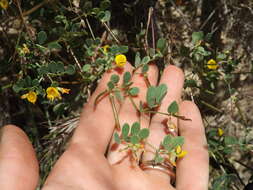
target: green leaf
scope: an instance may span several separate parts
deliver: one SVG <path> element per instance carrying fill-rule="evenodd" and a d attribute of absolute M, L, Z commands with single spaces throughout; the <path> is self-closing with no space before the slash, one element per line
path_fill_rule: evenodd
<path fill-rule="evenodd" d="M 143 65 L 148 64 L 150 61 L 150 57 L 148 56 L 146 56 L 142 59 L 141 64 Z"/>
<path fill-rule="evenodd" d="M 167 40 L 164 38 L 160 38 L 157 42 L 157 49 L 160 50 L 163 54 L 166 50 L 167 44 Z"/>
<path fill-rule="evenodd" d="M 57 42 L 52 42 L 48 44 L 48 48 L 53 51 L 54 50 L 61 50 L 62 48 L 62 46 Z"/>
<path fill-rule="evenodd" d="M 210 42 L 210 41 L 212 38 L 212 33 L 207 33 L 205 37 L 205 41 Z"/>
<path fill-rule="evenodd" d="M 204 34 L 201 30 L 200 32 L 193 32 L 192 37 L 192 43 L 196 45 L 199 41 L 204 39 Z"/>
<path fill-rule="evenodd" d="M 19 93 L 23 88 L 20 84 L 19 86 L 19 83 L 17 83 L 13 85 L 12 88 L 13 89 L 15 93 Z"/>
<path fill-rule="evenodd" d="M 176 114 L 177 113 L 179 109 L 178 105 L 176 101 L 173 101 L 169 106 L 167 110 L 169 112 L 167 113 Z"/>
<path fill-rule="evenodd" d="M 57 114 L 57 115 L 61 115 L 64 114 L 65 111 L 69 108 L 69 104 L 65 103 L 58 103 L 60 104 L 56 104 L 53 108 L 53 112 Z"/>
<path fill-rule="evenodd" d="M 125 123 L 122 128 L 122 135 L 123 139 L 126 139 L 129 133 L 130 128 L 129 124 Z"/>
<path fill-rule="evenodd" d="M 137 96 L 139 92 L 139 88 L 138 87 L 134 87 L 132 88 L 128 91 L 131 96 Z"/>
<path fill-rule="evenodd" d="M 225 147 L 223 150 L 224 153 L 226 154 L 230 154 L 234 151 L 232 147 Z"/>
<path fill-rule="evenodd" d="M 111 4 L 111 1 L 109 0 L 103 0 L 100 4 L 100 9 L 105 10 L 109 8 Z"/>
<path fill-rule="evenodd" d="M 57 71 L 57 66 L 55 62 L 50 62 L 52 63 L 49 63 L 47 67 L 48 67 L 48 71 L 51 73 L 56 73 Z"/>
<path fill-rule="evenodd" d="M 49 71 L 48 67 L 44 66 L 41 66 L 38 70 L 39 75 L 43 75 L 48 73 Z"/>
<path fill-rule="evenodd" d="M 162 145 L 164 146 L 169 145 L 172 141 L 172 136 L 170 135 L 166 135 L 163 140 Z"/>
<path fill-rule="evenodd" d="M 123 84 L 126 85 L 130 82 L 131 78 L 131 76 L 130 71 L 129 73 L 128 71 L 124 73 L 123 78 Z"/>
<path fill-rule="evenodd" d="M 114 74 L 113 74 L 110 79 L 111 82 L 115 84 L 117 84 L 118 83 L 120 79 L 118 75 Z"/>
<path fill-rule="evenodd" d="M 85 64 L 82 68 L 83 72 L 89 72 L 91 69 L 91 65 L 89 64 Z"/>
<path fill-rule="evenodd" d="M 115 87 L 114 84 L 114 82 L 113 84 L 110 80 L 107 84 L 109 90 L 111 90 Z"/>
<path fill-rule="evenodd" d="M 110 48 L 110 52 L 115 55 L 120 53 L 120 49 L 118 45 L 112 45 Z"/>
<path fill-rule="evenodd" d="M 140 123 L 138 122 L 136 122 L 132 124 L 131 129 L 131 135 L 137 135 L 139 133 L 140 129 Z"/>
<path fill-rule="evenodd" d="M 26 76 L 24 80 L 24 87 L 32 87 L 32 80 L 30 76 Z"/>
<path fill-rule="evenodd" d="M 156 54 L 156 50 L 152 48 L 149 48 L 149 54 L 152 59 L 153 59 Z"/>
<path fill-rule="evenodd" d="M 34 79 L 33 81 L 32 79 L 32 86 L 35 87 L 39 86 L 39 80 L 38 79 Z"/>
<path fill-rule="evenodd" d="M 101 21 L 102 22 L 106 22 L 110 20 L 111 16 L 111 12 L 109 11 L 101 11 L 98 15 L 98 16 Z"/>
<path fill-rule="evenodd" d="M 63 73 L 65 71 L 64 66 L 65 65 L 61 62 L 57 62 L 56 64 L 55 62 L 56 72 L 59 73 Z"/>
<path fill-rule="evenodd" d="M 146 98 L 147 103 L 149 108 L 153 108 L 157 106 L 156 103 L 156 87 L 152 86 L 150 86 L 147 91 Z"/>
<path fill-rule="evenodd" d="M 130 142 L 133 144 L 138 144 L 140 140 L 138 136 L 135 135 L 130 137 Z"/>
<path fill-rule="evenodd" d="M 119 46 L 119 53 L 124 54 L 128 52 L 128 46 Z"/>
<path fill-rule="evenodd" d="M 239 143 L 236 137 L 232 136 L 226 136 L 225 135 L 224 140 L 225 145 L 234 145 Z"/>
<path fill-rule="evenodd" d="M 138 67 L 141 63 L 140 53 L 138 51 L 135 56 L 135 67 Z"/>
<path fill-rule="evenodd" d="M 191 79 L 186 79 L 184 84 L 184 88 L 191 87 L 189 88 L 194 87 L 198 87 L 197 84 L 197 82 L 195 80 Z"/>
<path fill-rule="evenodd" d="M 227 55 L 225 54 L 220 53 L 222 54 L 218 54 L 217 59 L 219 61 L 223 60 L 227 58 Z"/>
<path fill-rule="evenodd" d="M 144 74 L 148 72 L 149 68 L 148 64 L 147 64 L 143 66 L 142 69 L 142 74 Z"/>
<path fill-rule="evenodd" d="M 74 65 L 68 65 L 68 66 L 65 70 L 66 74 L 71 75 L 75 74 L 76 70 Z"/>
<path fill-rule="evenodd" d="M 140 133 L 139 131 L 139 135 L 140 139 L 146 139 L 149 135 L 149 129 L 145 128 L 143 129 L 141 129 Z"/>
<path fill-rule="evenodd" d="M 178 137 L 173 137 L 171 142 L 170 147 L 171 149 L 170 150 L 174 149 L 178 146 L 182 146 L 184 143 L 184 137 L 180 136 L 176 136 Z"/>
<path fill-rule="evenodd" d="M 120 144 L 121 142 L 121 140 L 118 134 L 119 133 L 114 133 L 114 139 L 117 144 Z"/>
<path fill-rule="evenodd" d="M 34 45 L 43 53 L 46 53 L 48 50 L 49 49 L 41 45 L 37 44 Z"/>
<path fill-rule="evenodd" d="M 156 89 L 156 103 L 161 104 L 162 100 L 165 96 L 167 93 L 167 86 L 164 84 L 159 85 Z"/>
<path fill-rule="evenodd" d="M 47 35 L 45 31 L 40 31 L 37 36 L 38 43 L 41 45 L 41 44 L 45 43 L 45 42 L 47 39 Z"/>

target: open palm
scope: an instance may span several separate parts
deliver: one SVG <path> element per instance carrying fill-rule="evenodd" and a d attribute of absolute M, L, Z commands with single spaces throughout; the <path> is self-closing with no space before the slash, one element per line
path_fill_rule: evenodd
<path fill-rule="evenodd" d="M 114 143 L 112 136 L 114 132 L 115 125 L 114 118 L 109 98 L 103 98 L 94 110 L 94 102 L 98 94 L 105 90 L 111 75 L 118 71 L 112 71 L 105 73 L 96 90 L 88 102 L 84 107 L 79 124 L 66 150 L 55 165 L 44 185 L 43 190 L 120 190 L 171 190 L 175 189 L 180 190 L 203 190 L 208 188 L 208 153 L 205 135 L 201 117 L 198 109 L 195 104 L 189 101 L 181 101 L 181 94 L 183 86 L 184 78 L 183 72 L 178 68 L 174 66 L 168 66 L 165 69 L 158 83 L 158 70 L 155 65 L 150 65 L 148 76 L 151 85 L 164 84 L 168 85 L 168 92 L 159 108 L 159 112 L 165 112 L 169 104 L 174 101 L 179 102 L 179 114 L 191 119 L 190 121 L 173 119 L 179 130 L 179 135 L 185 137 L 185 143 L 182 148 L 188 152 L 185 157 L 177 160 L 176 179 L 175 187 L 172 186 L 170 176 L 158 170 L 143 170 L 139 167 L 139 163 L 134 162 L 131 158 L 125 151 L 119 152 L 120 147 L 116 148 L 112 148 Z M 2 190 L 23 190 L 35 189 L 38 178 L 38 166 L 34 152 L 25 134 L 14 126 L 7 126 L 3 129 L 2 142 L 0 148 L 0 186 Z M 150 128 L 150 135 L 147 141 L 154 146 L 159 147 L 161 141 L 166 134 L 164 130 L 163 122 L 166 117 L 161 115 L 156 114 L 152 117 L 142 114 L 137 114 L 129 99 L 127 97 L 123 103 L 117 103 L 116 107 L 118 111 L 121 125 L 126 122 L 133 123 L 140 120 L 141 128 Z M 140 93 L 133 99 L 138 105 L 140 101 L 145 102 L 147 86 L 143 77 L 137 70 L 133 75 L 132 82 L 140 89 Z M 140 160 L 143 161 L 152 160 L 153 156 L 147 146 L 143 155 L 139 154 Z M 121 77 L 125 71 L 133 72 L 133 67 L 128 63 L 124 68 L 124 72 L 118 73 Z"/>

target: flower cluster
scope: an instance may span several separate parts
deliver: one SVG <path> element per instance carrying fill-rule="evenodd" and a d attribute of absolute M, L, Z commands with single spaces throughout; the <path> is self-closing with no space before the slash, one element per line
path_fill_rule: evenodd
<path fill-rule="evenodd" d="M 116 55 L 115 60 L 115 62 L 116 66 L 121 67 L 122 67 L 126 64 L 127 60 L 126 56 L 122 54 L 118 54 L 120 55 Z"/>
<path fill-rule="evenodd" d="M 215 70 L 218 68 L 218 64 L 214 59 L 210 59 L 207 63 L 207 65 L 208 69 Z"/>
<path fill-rule="evenodd" d="M 23 56 L 30 53 L 30 51 L 26 44 L 22 44 L 24 45 L 20 48 L 18 48 L 18 50 L 21 56 L 22 54 Z"/>
<path fill-rule="evenodd" d="M 48 87 L 46 90 L 47 98 L 48 100 L 53 101 L 56 99 L 61 99 L 62 97 L 61 98 L 61 93 L 64 94 L 69 94 L 70 89 L 58 87 Z M 21 98 L 22 99 L 26 99 L 30 102 L 34 104 L 35 104 L 36 100 L 37 102 L 37 97 L 38 93 L 34 91 L 30 91 L 27 93 L 22 95 Z"/>

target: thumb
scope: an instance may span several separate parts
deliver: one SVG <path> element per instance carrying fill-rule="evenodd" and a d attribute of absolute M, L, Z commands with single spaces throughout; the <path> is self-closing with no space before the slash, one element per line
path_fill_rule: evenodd
<path fill-rule="evenodd" d="M 0 132 L 0 190 L 10 190 L 14 189 L 23 190 L 34 190 L 37 186 L 39 175 L 38 168 L 38 162 L 35 155 L 35 152 L 28 138 L 24 132 L 16 126 L 12 125 L 7 125 L 2 128 Z"/>

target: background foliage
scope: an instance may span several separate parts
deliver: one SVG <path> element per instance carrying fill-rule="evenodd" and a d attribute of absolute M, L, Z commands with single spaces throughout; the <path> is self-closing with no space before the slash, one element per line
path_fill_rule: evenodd
<path fill-rule="evenodd" d="M 206 0 L 124 0 L 120 1 L 112 0 L 94 0 L 90 1 L 70 0 L 61 1 L 51 0 L 12 1 L 0 0 L 0 112 L 0 125 L 12 123 L 22 127 L 26 131 L 36 148 L 41 163 L 41 184 L 54 162 L 63 151 L 64 147 L 77 123 L 79 114 L 83 104 L 91 94 L 104 71 L 109 68 L 113 57 L 118 52 L 124 53 L 130 62 L 136 65 L 149 62 L 152 58 L 156 59 L 156 63 L 161 70 L 168 64 L 173 64 L 183 68 L 186 76 L 184 92 L 184 98 L 193 100 L 200 108 L 204 119 L 209 146 L 210 156 L 210 189 L 216 190 L 237 189 L 242 189 L 253 180 L 252 171 L 253 114 L 252 109 L 253 87 L 252 89 L 253 55 L 253 3 L 249 0 L 237 0 L 233 1 L 219 0 L 214 1 Z M 61 98 L 50 101 L 45 94 L 48 87 L 54 87 L 71 89 L 69 94 L 61 94 Z M 34 104 L 20 97 L 30 91 L 36 92 L 37 98 Z M 160 51 L 164 56 L 154 54 L 154 48 Z M 210 59 L 215 60 L 215 64 L 210 66 Z M 107 53 L 104 47 L 106 44 L 110 47 Z"/>

